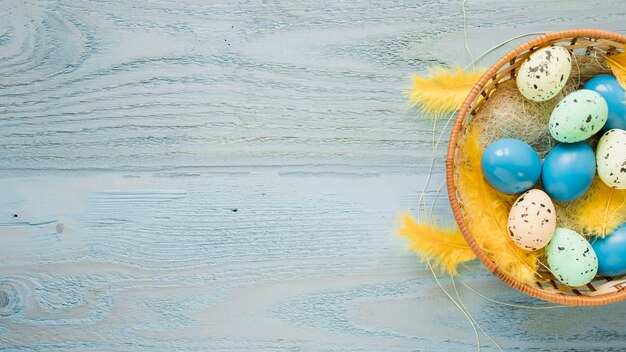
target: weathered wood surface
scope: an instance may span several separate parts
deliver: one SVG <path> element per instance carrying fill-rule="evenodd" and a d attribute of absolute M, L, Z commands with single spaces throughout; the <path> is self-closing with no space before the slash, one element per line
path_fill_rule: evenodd
<path fill-rule="evenodd" d="M 414 212 L 429 164 L 432 126 L 406 109 L 404 94 L 412 73 L 424 71 L 431 65 L 470 62 L 463 41 L 461 2 L 420 1 L 413 3 L 257 2 L 3 1 L 0 7 L 0 351 L 475 351 L 474 333 L 464 317 L 441 292 L 428 272 L 393 234 L 394 218 L 402 209 Z M 530 310 L 493 304 L 460 287 L 460 296 L 479 324 L 506 350 L 621 350 L 626 347 L 625 303 L 606 307 Z M 507 38 L 527 32 L 592 26 L 626 33 L 626 9 L 621 1 L 544 1 L 522 2 L 480 1 L 467 4 L 467 38 L 474 55 Z M 546 305 L 506 287 L 477 264 L 468 266 L 460 279 L 493 299 L 532 306 Z M 437 218 L 450 219 L 444 196 L 434 208 Z M 430 190 L 442 182 L 443 163 L 438 163 Z M 485 66 L 513 44 L 487 57 Z M 484 351 L 496 349 L 483 337 Z M 443 278 L 444 287 L 452 290 L 450 279 Z"/>

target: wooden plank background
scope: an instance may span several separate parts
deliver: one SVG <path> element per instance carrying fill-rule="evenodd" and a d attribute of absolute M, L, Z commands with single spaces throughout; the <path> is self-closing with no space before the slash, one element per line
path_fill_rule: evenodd
<path fill-rule="evenodd" d="M 370 2 L 272 1 L 2 1 L 0 10 L 0 351 L 476 351 L 474 332 L 462 313 L 444 296 L 425 267 L 403 247 L 405 241 L 393 235 L 395 216 L 404 210 L 414 213 L 430 160 L 432 125 L 407 109 L 405 95 L 412 74 L 438 64 L 466 64 L 471 60 L 464 43 L 461 1 Z M 625 304 L 591 308 L 524 309 L 487 302 L 459 284 L 460 297 L 481 327 L 506 350 L 622 351 L 626 346 Z M 527 32 L 587 27 L 626 32 L 626 8 L 621 1 L 491 1 L 467 2 L 467 43 L 474 56 L 503 40 Z M 547 305 L 509 289 L 476 263 L 464 269 L 459 279 L 492 299 L 539 308 Z M 443 162 L 438 162 L 427 198 L 431 203 L 443 178 Z M 433 207 L 438 219 L 452 219 L 444 196 Z M 511 44 L 484 59 L 484 66 L 495 61 Z M 494 345 L 482 337 L 483 351 L 495 351 Z M 441 278 L 445 289 L 453 289 L 450 279 Z"/>

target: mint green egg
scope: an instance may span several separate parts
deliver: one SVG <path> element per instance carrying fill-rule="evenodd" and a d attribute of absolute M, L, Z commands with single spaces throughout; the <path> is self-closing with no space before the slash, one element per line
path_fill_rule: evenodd
<path fill-rule="evenodd" d="M 549 130 L 553 138 L 560 142 L 569 143 L 573 143 L 585 140 L 597 133 L 603 127 L 607 120 L 608 116 L 608 107 L 606 102 L 600 94 L 594 91 L 586 89 L 582 89 L 571 93 L 564 97 L 556 106 L 551 115 L 549 123 Z"/>
<path fill-rule="evenodd" d="M 546 248 L 546 254 L 549 267 L 552 272 L 560 281 L 569 286 L 582 286 L 592 281 L 596 274 L 598 269 L 598 259 L 591 245 L 583 236 L 572 230 L 565 228 L 556 228 L 553 236 L 550 242 Z"/>

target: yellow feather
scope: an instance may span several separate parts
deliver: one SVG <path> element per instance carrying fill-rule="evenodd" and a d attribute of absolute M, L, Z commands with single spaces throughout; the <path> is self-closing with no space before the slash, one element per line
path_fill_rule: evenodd
<path fill-rule="evenodd" d="M 450 113 L 460 108 L 460 107 L 472 88 L 478 81 L 484 72 L 476 70 L 471 71 L 467 71 L 460 67 L 452 69 L 448 69 L 441 67 L 435 67 L 425 76 L 417 75 L 414 79 L 413 87 L 409 93 L 409 102 L 412 107 L 417 106 L 426 113 L 436 116 L 443 114 Z"/>
<path fill-rule="evenodd" d="M 626 221 L 626 190 L 620 190 L 609 187 L 597 177 L 590 188 L 584 196 L 572 202 L 559 203 L 555 204 L 559 220 L 559 226 L 570 228 L 582 234 L 589 235 L 594 235 L 603 237 L 610 233 L 620 225 Z"/>
<path fill-rule="evenodd" d="M 516 196 L 504 194 L 493 189 L 486 181 L 483 176 L 481 166 L 482 147 L 479 142 L 479 133 L 477 127 L 470 127 L 462 144 L 457 165 L 458 176 L 457 186 L 460 199 L 464 212 L 464 217 L 468 227 L 481 249 L 495 262 L 499 269 L 519 281 L 531 284 L 536 280 L 535 274 L 538 268 L 538 259 L 544 251 L 526 251 L 518 247 L 510 240 L 507 227 L 508 214 Z"/>
<path fill-rule="evenodd" d="M 456 275 L 458 265 L 464 262 L 475 259 L 475 255 L 466 242 L 458 228 L 444 229 L 435 224 L 417 223 L 408 214 L 402 214 L 402 227 L 397 231 L 403 236 L 411 240 L 410 248 L 414 250 L 420 257 L 424 261 L 431 261 L 434 267 L 439 269 L 440 271 Z"/>
<path fill-rule="evenodd" d="M 622 87 L 626 89 L 626 52 L 622 52 L 622 53 L 605 57 L 607 64 L 611 69 L 618 82 Z M 626 45 L 625 48 L 626 51 Z"/>

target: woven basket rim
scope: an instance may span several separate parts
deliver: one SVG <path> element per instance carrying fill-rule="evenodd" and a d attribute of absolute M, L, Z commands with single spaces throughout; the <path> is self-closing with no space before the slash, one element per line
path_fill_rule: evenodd
<path fill-rule="evenodd" d="M 622 43 L 626 43 L 626 35 L 608 31 L 592 29 L 575 29 L 547 33 L 534 38 L 512 49 L 488 69 L 474 86 L 460 108 L 450 134 L 446 162 L 446 181 L 449 199 L 455 219 L 464 237 L 472 250 L 480 261 L 497 277 L 512 287 L 526 294 L 542 300 L 560 304 L 579 306 L 592 306 L 603 305 L 618 302 L 626 299 L 626 289 L 597 296 L 568 296 L 563 294 L 547 292 L 518 281 L 502 271 L 496 266 L 492 259 L 485 254 L 474 239 L 464 219 L 456 193 L 456 183 L 454 175 L 454 159 L 458 139 L 462 131 L 464 122 L 474 102 L 484 90 L 486 85 L 492 77 L 519 55 L 533 48 L 548 42 L 561 39 L 571 39 L 581 37 L 611 40 Z"/>

